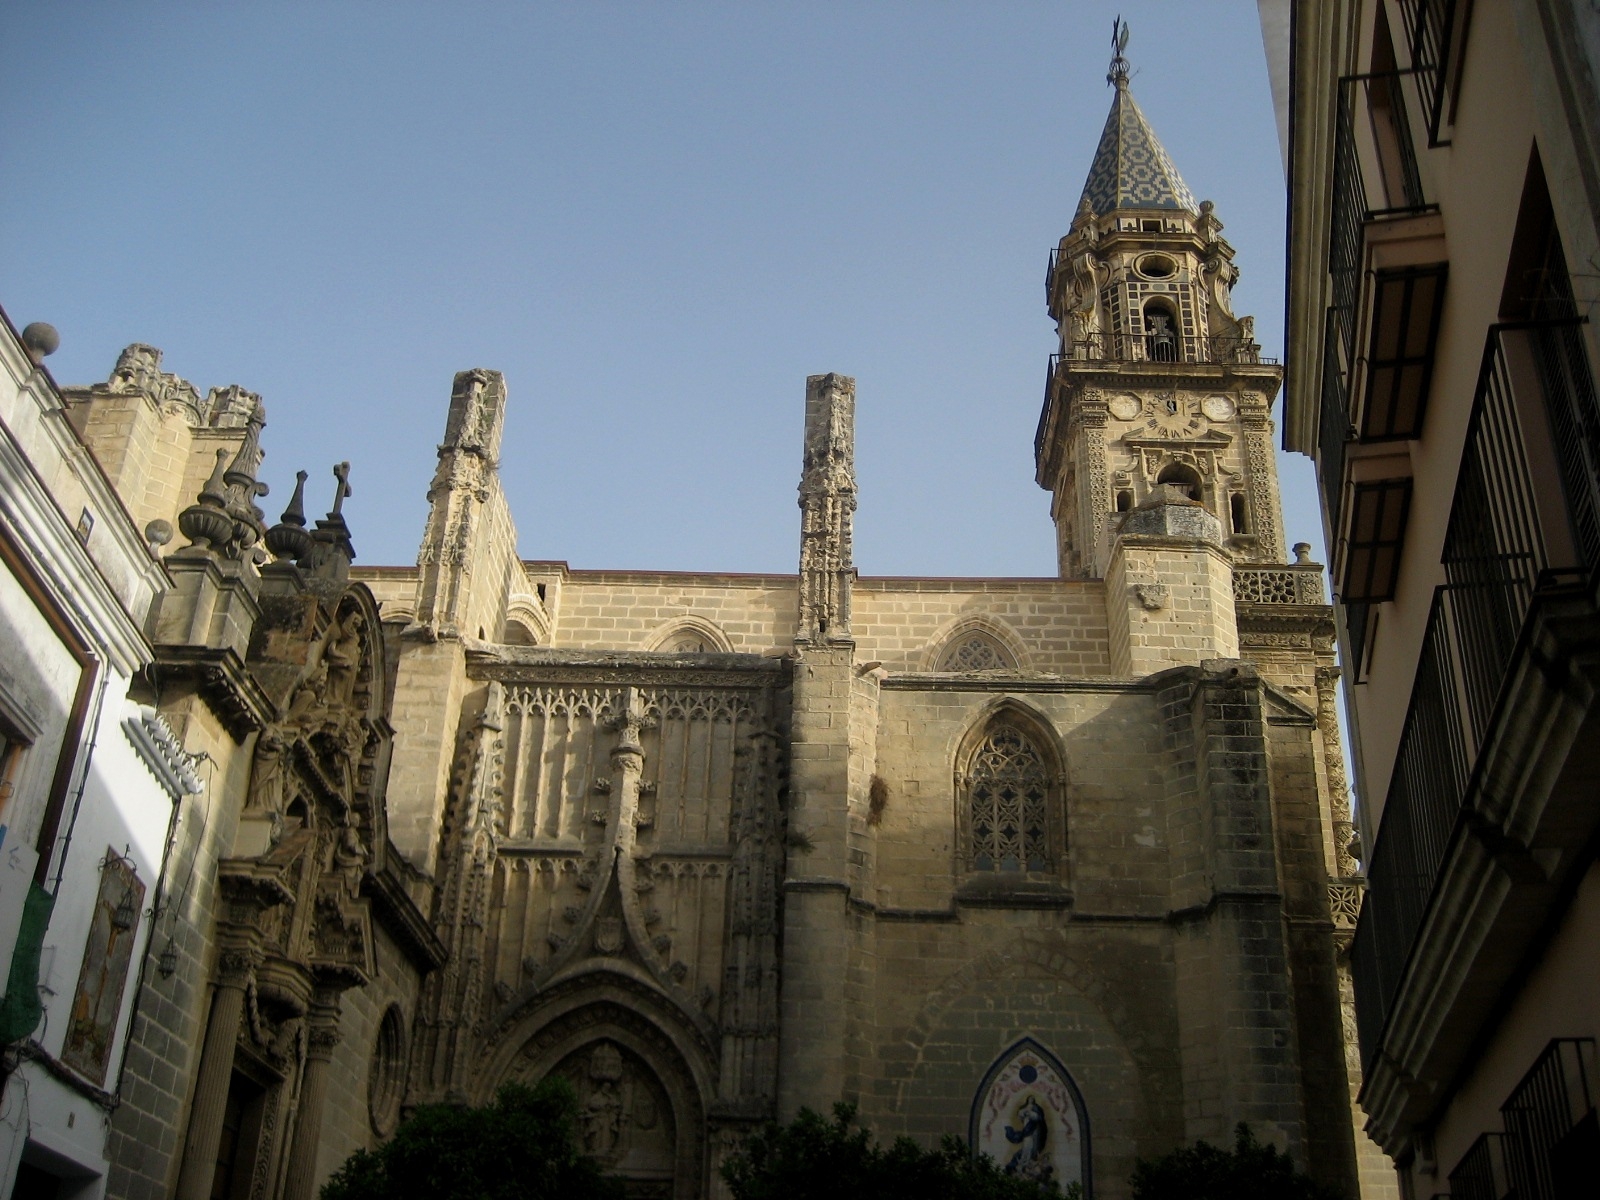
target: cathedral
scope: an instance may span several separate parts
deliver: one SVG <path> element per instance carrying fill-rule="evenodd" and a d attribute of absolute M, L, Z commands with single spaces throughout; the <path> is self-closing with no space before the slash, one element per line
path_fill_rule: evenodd
<path fill-rule="evenodd" d="M 1354 1119 L 1346 949 L 1360 892 L 1336 710 L 1334 632 L 1319 565 L 1283 539 L 1270 410 L 1282 378 L 1229 300 L 1238 269 L 1213 204 L 1195 200 L 1136 103 L 1119 53 L 1110 113 L 1069 228 L 1050 257 L 1046 302 L 1057 329 L 1035 444 L 1037 484 L 1051 497 L 1058 578 L 872 578 L 852 557 L 854 380 L 838 373 L 806 379 L 795 574 L 600 571 L 523 558 L 498 473 L 508 385 L 495 370 L 455 376 L 417 565 L 357 567 L 343 509 L 349 464 L 337 468 L 327 517 L 309 522 L 305 473 L 276 525 L 258 509 L 262 402 L 239 387 L 201 395 L 146 346 L 129 347 L 107 383 L 63 390 L 71 420 L 154 545 L 187 539 L 161 553 L 172 582 L 148 618 L 165 721 L 207 765 L 214 798 L 184 801 L 149 950 L 108 1142 L 108 1195 L 307 1199 L 353 1150 L 378 1144 L 419 1104 L 488 1102 L 503 1083 L 563 1075 L 576 1087 L 583 1144 L 639 1198 L 720 1195 L 719 1162 L 759 1123 L 848 1100 L 879 1138 L 961 1136 L 1011 1172 L 1125 1198 L 1136 1162 L 1202 1138 L 1229 1145 L 1237 1121 L 1352 1197 L 1366 1145 Z"/>

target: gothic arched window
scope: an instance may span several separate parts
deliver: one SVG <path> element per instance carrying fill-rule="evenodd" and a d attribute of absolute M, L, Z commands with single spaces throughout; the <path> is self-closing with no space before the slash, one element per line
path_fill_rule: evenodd
<path fill-rule="evenodd" d="M 648 642 L 649 648 L 661 652 L 677 654 L 729 653 L 732 648 L 726 635 L 718 626 L 703 617 L 689 616 L 659 628 Z"/>
<path fill-rule="evenodd" d="M 965 819 L 968 847 L 967 864 L 972 871 L 1047 871 L 1051 869 L 1051 801 L 1054 780 L 1049 758 L 1034 738 L 1015 721 L 1002 719 L 991 722 L 970 752 L 963 775 Z"/>
<path fill-rule="evenodd" d="M 982 632 L 970 631 L 955 637 L 940 657 L 937 669 L 942 672 L 957 672 L 1014 669 L 1016 665 L 1012 657 L 996 639 Z"/>

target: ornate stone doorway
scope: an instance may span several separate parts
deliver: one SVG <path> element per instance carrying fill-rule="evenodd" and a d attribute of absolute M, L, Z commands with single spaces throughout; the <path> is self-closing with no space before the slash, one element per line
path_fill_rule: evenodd
<path fill-rule="evenodd" d="M 679 1044 L 688 1031 L 664 1028 L 642 1012 L 607 1000 L 580 1001 L 569 1008 L 558 1000 L 549 1006 L 559 1010 L 531 1029 L 525 1024 L 508 1038 L 498 1061 L 482 1077 L 489 1085 L 482 1099 L 487 1100 L 502 1082 L 534 1083 L 554 1073 L 570 1081 L 578 1097 L 578 1129 L 586 1152 L 595 1156 L 607 1172 L 623 1179 L 628 1196 L 644 1200 L 696 1200 L 705 1194 L 708 1129 L 706 1095 L 715 1078 L 698 1048 Z"/>

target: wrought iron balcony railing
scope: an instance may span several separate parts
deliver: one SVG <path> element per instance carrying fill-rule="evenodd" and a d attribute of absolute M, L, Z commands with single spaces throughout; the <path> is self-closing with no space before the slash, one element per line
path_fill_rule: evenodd
<path fill-rule="evenodd" d="M 1552 1200 L 1582 1194 L 1600 1178 L 1600 1130 L 1596 1130 L 1597 1078 L 1594 1040 L 1565 1038 L 1553 1040 L 1500 1110 L 1505 1129 L 1507 1167 L 1518 1200 Z"/>
<path fill-rule="evenodd" d="M 1102 361 L 1120 363 L 1142 363 L 1175 364 L 1184 363 L 1275 364 L 1277 359 L 1261 355 L 1259 345 L 1248 337 L 1215 335 L 1199 336 L 1184 336 L 1169 332 L 1139 334 L 1101 333 L 1084 335 L 1075 342 L 1065 357 L 1072 361 Z"/>
<path fill-rule="evenodd" d="M 1417 84 L 1430 147 L 1450 145 L 1449 140 L 1439 136 L 1444 123 L 1451 63 L 1457 51 L 1456 44 L 1458 0 L 1400 0 L 1411 62 L 1418 73 Z"/>
<path fill-rule="evenodd" d="M 1330 520 L 1338 521 L 1342 477 L 1328 468 L 1331 462 L 1342 470 L 1344 447 L 1352 428 L 1350 384 L 1356 360 L 1356 336 L 1364 259 L 1365 227 L 1370 220 L 1415 214 L 1431 208 L 1424 193 L 1401 82 L 1414 69 L 1342 77 L 1339 82 L 1334 142 L 1328 264 L 1331 303 L 1325 330 L 1319 447 Z M 1376 168 L 1376 179 L 1370 179 L 1364 161 Z M 1370 130 L 1370 137 L 1358 140 L 1358 130 Z"/>
<path fill-rule="evenodd" d="M 1451 1200 L 1506 1200 L 1511 1186 L 1506 1160 L 1505 1137 L 1499 1133 L 1486 1133 L 1479 1137 L 1448 1176 Z"/>
<path fill-rule="evenodd" d="M 1501 695 L 1539 590 L 1600 566 L 1600 541 L 1586 537 L 1584 530 L 1600 530 L 1600 476 L 1593 473 L 1600 419 L 1578 321 L 1569 319 L 1494 326 L 1488 337 L 1442 553 L 1447 582 L 1436 588 L 1375 845 L 1368 866 L 1369 889 L 1351 952 L 1363 1062 L 1375 1055 L 1450 847 L 1474 801 L 1477 756 L 1500 718 Z M 1548 423 L 1562 478 L 1558 494 L 1543 496 L 1530 465 L 1524 422 Z"/>

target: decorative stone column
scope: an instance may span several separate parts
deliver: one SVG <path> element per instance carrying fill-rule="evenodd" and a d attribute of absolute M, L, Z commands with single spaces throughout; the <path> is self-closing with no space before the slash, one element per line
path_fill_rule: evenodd
<path fill-rule="evenodd" d="M 1360 866 L 1351 851 L 1351 843 L 1355 836 L 1337 707 L 1337 688 L 1341 669 L 1336 666 L 1318 666 L 1315 671 L 1318 706 L 1318 726 L 1322 733 L 1330 810 L 1328 815 L 1332 833 L 1334 853 L 1334 876 L 1343 879 L 1353 878 L 1360 873 Z"/>
<path fill-rule="evenodd" d="M 316 1195 L 317 1154 L 323 1122 L 330 1061 L 339 1040 L 340 1001 L 338 990 L 319 987 L 308 1017 L 306 1062 L 303 1070 L 293 1137 L 282 1196 L 284 1200 L 313 1200 Z"/>
<path fill-rule="evenodd" d="M 802 512 L 802 537 L 799 572 L 799 629 L 795 640 L 822 645 L 851 641 L 851 595 L 854 575 L 852 542 L 853 516 L 856 505 L 856 484 L 853 470 L 855 379 L 832 373 L 807 378 L 804 457 L 798 498 Z"/>
<path fill-rule="evenodd" d="M 175 1193 L 176 1200 L 210 1200 L 235 1054 L 235 1045 L 244 1008 L 246 989 L 255 964 L 254 955 L 244 949 L 224 949 L 218 960 L 217 981 L 203 1047 L 178 1184 Z"/>
<path fill-rule="evenodd" d="M 849 820 L 852 779 L 852 700 L 855 694 L 854 643 L 851 634 L 852 528 L 856 497 L 853 457 L 854 380 L 838 374 L 808 376 L 800 499 L 802 526 L 792 723 L 792 760 L 789 834 L 794 838 L 784 882 L 778 1108 L 780 1119 L 792 1117 L 802 1105 L 822 1112 L 844 1092 L 849 1011 L 845 986 L 851 934 L 847 903 L 850 891 Z"/>

